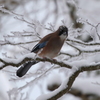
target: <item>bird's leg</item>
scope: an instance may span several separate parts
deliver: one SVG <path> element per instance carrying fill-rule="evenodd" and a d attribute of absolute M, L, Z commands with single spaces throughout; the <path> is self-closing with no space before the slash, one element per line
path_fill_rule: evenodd
<path fill-rule="evenodd" d="M 44 60 L 50 59 L 51 60 L 54 62 L 58 62 L 57 61 L 56 59 L 51 59 L 47 57 L 43 57 Z"/>
<path fill-rule="evenodd" d="M 57 62 L 57 60 L 55 59 L 51 59 L 55 62 Z"/>
<path fill-rule="evenodd" d="M 45 60 L 50 59 L 50 58 L 45 57 L 41 57 Z"/>

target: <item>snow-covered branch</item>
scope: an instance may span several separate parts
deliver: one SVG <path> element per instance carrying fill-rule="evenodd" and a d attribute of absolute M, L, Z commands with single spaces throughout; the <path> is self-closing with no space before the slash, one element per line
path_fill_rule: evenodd
<path fill-rule="evenodd" d="M 64 81 L 64 83 L 62 83 L 60 87 L 57 89 L 52 92 L 54 93 L 51 93 L 39 96 L 36 100 L 56 100 L 65 94 L 69 92 L 73 83 L 77 77 L 81 72 L 88 71 L 92 71 L 100 69 L 100 64 L 96 64 L 98 65 L 84 66 L 83 66 L 77 70 L 73 70 L 67 80 L 68 81 Z"/>
<path fill-rule="evenodd" d="M 15 59 L 11 60 L 13 59 L 9 60 L 9 58 L 5 60 L 6 59 L 2 60 L 4 59 L 0 59 L 0 62 L 4 64 L 0 67 L 0 70 L 8 66 L 18 67 L 25 63 L 25 62 L 29 61 L 33 61 L 35 60 L 30 57 L 27 57 L 21 60 L 20 58 L 19 62 L 17 59 Z M 71 69 L 72 67 L 70 65 L 66 64 L 63 62 L 58 62 L 58 61 L 46 58 L 45 59 L 39 58 L 34 59 L 37 61 L 45 62 L 46 61 L 51 63 L 56 64 L 62 67 L 65 67 Z"/>
<path fill-rule="evenodd" d="M 96 14 L 91 14 L 95 16 L 94 18 L 96 22 L 92 22 L 93 20 L 93 16 L 90 17 L 92 10 L 88 12 L 90 14 L 86 14 L 86 13 L 85 9 L 84 11 L 78 6 L 78 2 L 76 4 L 75 0 L 63 0 L 62 1 L 54 0 L 49 1 L 49 3 L 45 0 L 41 2 L 40 0 L 28 0 L 30 1 L 25 0 L 28 2 L 26 3 L 24 2 L 23 6 L 25 9 L 21 10 L 19 15 L 17 11 L 18 10 L 14 11 L 9 10 L 5 7 L 0 5 L 0 11 L 4 12 L 6 14 L 12 15 L 15 17 L 10 19 L 16 20 L 17 22 L 10 23 L 10 25 L 6 24 L 4 26 L 8 25 L 7 28 L 11 28 L 10 33 L 6 32 L 2 33 L 2 35 L 0 41 L 1 52 L 0 57 L 0 70 L 9 72 L 9 71 L 5 69 L 10 67 L 7 66 L 15 67 L 19 67 L 28 61 L 47 62 L 43 65 L 39 62 L 36 66 L 38 67 L 33 67 L 33 71 L 30 73 L 21 78 L 14 76 L 16 72 L 12 72 L 14 73 L 11 78 L 10 80 L 15 82 L 24 81 L 25 84 L 14 88 L 8 92 L 9 98 L 11 100 L 16 99 L 16 95 L 17 95 L 17 99 L 22 100 L 28 100 L 31 93 L 30 92 L 36 84 L 39 88 L 41 92 L 35 99 L 40 100 L 56 100 L 58 99 L 65 94 L 69 92 L 73 84 L 80 73 L 87 71 L 95 71 L 100 70 L 100 29 L 99 31 L 100 24 L 99 20 L 95 19 L 96 17 L 97 19 Z M 55 31 L 60 25 L 64 25 L 69 28 L 68 29 L 68 38 L 67 38 L 63 47 L 59 54 L 55 59 L 51 59 L 45 58 L 45 59 L 37 57 L 33 54 L 35 53 L 30 53 L 35 44 L 36 46 L 37 42 L 39 42 L 42 37 L 46 35 Z M 62 80 L 65 76 L 65 79 L 61 81 L 61 85 L 57 88 L 54 91 L 50 92 L 47 90 L 45 90 L 49 92 L 48 94 L 44 92 L 43 88 L 44 86 L 44 82 L 43 78 L 45 78 L 48 86 L 48 76 L 53 73 L 54 70 L 58 71 L 57 74 L 64 74 L 64 77 L 61 76 Z M 17 23 L 18 21 L 18 26 L 17 24 L 12 28 L 13 23 Z M 86 19 L 87 16 L 84 18 L 84 15 L 89 15 L 89 18 Z M 7 16 L 7 22 L 9 23 L 9 19 Z M 1 32 L 2 27 L 0 27 L 0 33 Z M 76 11 L 79 10 L 81 11 L 81 13 Z M 0 22 L 0 26 L 2 26 L 1 21 Z M 19 22 L 23 23 L 25 23 L 21 25 Z M 77 1 L 81 2 L 83 1 L 76 0 Z M 38 4 L 39 1 L 39 6 Z M 4 23 L 3 21 L 2 24 Z M 53 77 L 55 76 L 54 74 Z M 53 83 L 51 80 L 50 81 Z"/>

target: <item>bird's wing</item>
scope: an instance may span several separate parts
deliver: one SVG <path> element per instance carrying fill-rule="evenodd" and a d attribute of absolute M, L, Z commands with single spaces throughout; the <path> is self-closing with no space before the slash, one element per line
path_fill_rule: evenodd
<path fill-rule="evenodd" d="M 41 39 L 41 40 L 38 44 L 34 46 L 31 52 L 33 52 L 37 53 L 41 48 L 45 47 L 49 40 L 50 40 L 52 33 L 45 36 L 45 37 Z"/>
<path fill-rule="evenodd" d="M 39 43 L 33 47 L 32 51 L 30 52 L 38 52 L 41 48 L 45 47 L 48 41 L 44 41 L 46 42 Z"/>

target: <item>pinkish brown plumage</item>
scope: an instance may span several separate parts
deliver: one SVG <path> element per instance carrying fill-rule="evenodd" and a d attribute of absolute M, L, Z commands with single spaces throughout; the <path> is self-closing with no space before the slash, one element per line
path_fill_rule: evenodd
<path fill-rule="evenodd" d="M 64 42 L 68 35 L 68 28 L 65 26 L 60 26 L 57 31 L 56 31 L 53 33 L 47 35 L 43 38 L 42 38 L 38 44 L 34 46 L 34 47 L 31 52 L 33 52 L 37 54 L 37 55 L 41 57 L 46 58 L 46 57 L 52 59 L 57 56 L 57 55 L 60 51 L 62 46 L 63 46 Z M 17 70 L 17 76 L 21 77 L 26 74 L 26 73 L 29 69 L 31 66 L 35 64 L 35 62 L 28 62 L 25 64 Z"/>

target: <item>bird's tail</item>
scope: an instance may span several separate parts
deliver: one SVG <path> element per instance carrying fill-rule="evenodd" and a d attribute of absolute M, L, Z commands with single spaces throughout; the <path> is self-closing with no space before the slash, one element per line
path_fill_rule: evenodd
<path fill-rule="evenodd" d="M 21 77 L 25 75 L 32 65 L 37 64 L 35 63 L 39 63 L 38 62 L 34 60 L 35 61 L 29 61 L 24 64 L 17 70 L 16 75 L 19 77 Z"/>

